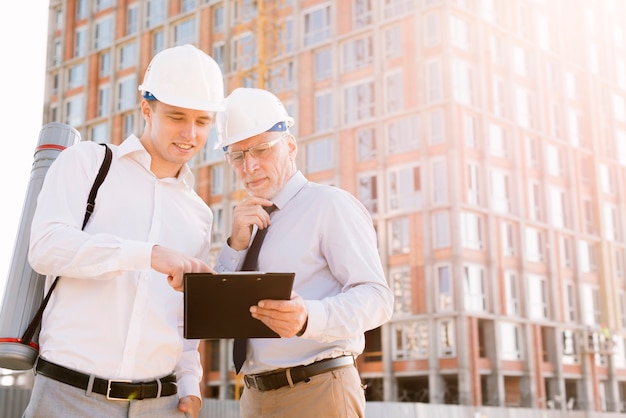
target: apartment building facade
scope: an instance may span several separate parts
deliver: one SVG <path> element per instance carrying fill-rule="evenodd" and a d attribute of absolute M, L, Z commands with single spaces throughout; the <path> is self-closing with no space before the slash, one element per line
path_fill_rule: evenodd
<path fill-rule="evenodd" d="M 369 400 L 611 411 L 626 411 L 626 204 L 622 194 L 626 189 L 626 2 L 612 0 L 51 0 L 44 122 L 63 122 L 75 127 L 86 140 L 116 144 L 142 128 L 137 87 L 152 56 L 163 48 L 191 42 L 213 56 L 222 68 L 227 93 L 240 86 L 265 87 L 280 97 L 297 122 L 292 130 L 299 143 L 298 166 L 310 180 L 342 187 L 355 195 L 371 212 L 379 237 L 379 251 L 396 299 L 394 316 L 388 324 L 367 333 L 365 353 L 357 360 Z M 228 236 L 232 210 L 243 192 L 217 149 L 213 132 L 206 148 L 193 163 L 199 193 L 214 210 L 213 259 Z M 230 340 L 206 340 L 201 345 L 206 397 L 236 398 L 243 384 L 232 368 Z"/>

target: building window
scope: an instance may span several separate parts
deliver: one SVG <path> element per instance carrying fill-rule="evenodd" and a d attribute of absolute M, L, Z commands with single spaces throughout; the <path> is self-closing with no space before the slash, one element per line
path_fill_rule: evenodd
<path fill-rule="evenodd" d="M 408 209 L 415 209 L 421 206 L 421 189 L 420 168 L 418 165 L 402 168 L 397 168 L 390 171 L 388 175 L 388 182 L 387 187 L 389 198 L 389 210 L 392 211 Z"/>
<path fill-rule="evenodd" d="M 401 217 L 389 221 L 389 238 L 388 243 L 389 247 L 388 250 L 391 255 L 404 254 L 409 254 L 409 221 L 407 217 Z"/>
<path fill-rule="evenodd" d="M 106 51 L 108 52 L 103 52 L 100 54 L 99 69 L 99 76 L 102 78 L 111 75 L 112 67 L 111 52 Z"/>
<path fill-rule="evenodd" d="M 343 71 L 346 72 L 364 67 L 372 63 L 373 59 L 373 44 L 371 35 L 365 37 L 343 43 Z"/>
<path fill-rule="evenodd" d="M 526 137 L 526 157 L 528 166 L 534 168 L 540 168 L 540 163 L 539 148 L 537 139 L 532 137 Z"/>
<path fill-rule="evenodd" d="M 432 145 L 440 144 L 445 142 L 445 117 L 443 109 L 437 109 L 429 112 L 429 121 L 430 143 Z"/>
<path fill-rule="evenodd" d="M 137 87 L 136 78 L 133 74 L 133 76 L 126 78 L 120 80 L 118 86 L 118 95 L 117 110 L 120 111 L 130 109 L 136 106 L 137 100 Z"/>
<path fill-rule="evenodd" d="M 522 353 L 521 332 L 520 326 L 517 324 L 502 322 L 500 325 L 501 359 L 504 360 L 510 360 L 514 361 L 521 360 L 523 357 Z"/>
<path fill-rule="evenodd" d="M 501 224 L 502 250 L 503 256 L 515 256 L 516 252 L 516 248 L 515 239 L 516 239 L 515 226 L 513 223 L 503 221 Z"/>
<path fill-rule="evenodd" d="M 211 244 L 220 244 L 224 242 L 226 234 L 225 222 L 224 209 L 223 207 L 219 207 L 211 206 L 214 214 L 213 222 L 213 226 L 211 232 Z"/>
<path fill-rule="evenodd" d="M 332 76 L 332 56 L 330 48 L 325 48 L 315 52 L 315 80 L 317 81 L 329 78 Z"/>
<path fill-rule="evenodd" d="M 77 0 L 76 3 L 76 20 L 81 20 L 87 18 L 89 12 L 88 8 L 89 2 L 88 0 Z"/>
<path fill-rule="evenodd" d="M 245 33 L 238 37 L 232 39 L 231 69 L 234 71 L 242 70 L 242 71 L 250 69 L 258 64 L 257 45 L 255 37 L 250 33 Z"/>
<path fill-rule="evenodd" d="M 222 71 L 223 72 L 225 72 L 225 66 L 224 68 L 225 59 L 224 44 L 220 42 L 221 43 L 216 43 L 213 45 L 212 52 L 212 57 L 216 62 Z"/>
<path fill-rule="evenodd" d="M 482 220 L 480 214 L 468 212 L 461 212 L 461 239 L 463 248 L 478 250 L 482 249 Z"/>
<path fill-rule="evenodd" d="M 86 31 L 87 31 L 86 27 L 76 29 L 75 35 L 74 52 L 74 57 L 81 57 L 85 55 L 87 47 L 86 40 L 87 36 L 86 35 Z"/>
<path fill-rule="evenodd" d="M 417 116 L 413 116 L 390 122 L 387 126 L 387 140 L 388 153 L 391 155 L 398 154 L 418 149 L 419 145 L 419 125 Z"/>
<path fill-rule="evenodd" d="M 113 24 L 111 15 L 100 20 L 95 23 L 94 36 L 94 49 L 97 50 L 110 46 L 112 42 L 113 36 Z"/>
<path fill-rule="evenodd" d="M 371 160 L 376 158 L 376 150 L 375 127 L 365 127 L 357 130 L 356 134 L 357 142 L 357 150 L 358 160 L 362 162 Z"/>
<path fill-rule="evenodd" d="M 411 13 L 415 11 L 417 7 L 416 0 L 384 0 L 384 8 L 383 10 L 385 19 L 390 19 L 398 17 L 408 13 Z"/>
<path fill-rule="evenodd" d="M 152 40 L 152 50 L 153 56 L 164 49 L 165 47 L 165 35 L 163 31 L 162 30 L 158 30 L 153 33 Z"/>
<path fill-rule="evenodd" d="M 96 143 L 105 144 L 110 143 L 110 139 L 109 124 L 108 122 L 105 122 L 95 125 L 91 128 L 91 140 Z"/>
<path fill-rule="evenodd" d="M 139 4 L 135 3 L 128 6 L 127 10 L 126 23 L 126 35 L 132 35 L 137 33 L 139 29 L 138 24 L 138 5 Z"/>
<path fill-rule="evenodd" d="M 211 169 L 211 195 L 220 195 L 223 193 L 224 177 L 224 165 L 219 164 L 217 165 L 213 165 Z"/>
<path fill-rule="evenodd" d="M 124 115 L 123 120 L 123 130 L 124 138 L 126 138 L 129 136 L 134 133 L 134 122 L 135 118 L 133 114 L 129 113 Z"/>
<path fill-rule="evenodd" d="M 467 203 L 473 205 L 480 205 L 480 194 L 479 171 L 479 167 L 477 163 L 471 162 L 467 162 Z"/>
<path fill-rule="evenodd" d="M 178 46 L 188 44 L 194 42 L 196 38 L 195 19 L 190 19 L 177 24 L 174 27 L 174 44 Z"/>
<path fill-rule="evenodd" d="M 550 198 L 550 217 L 552 222 L 552 226 L 556 228 L 563 228 L 568 226 L 567 209 L 567 199 L 565 190 L 552 186 L 551 185 L 549 194 Z"/>
<path fill-rule="evenodd" d="M 372 4 L 372 0 L 354 0 L 354 14 L 353 12 L 354 20 L 354 28 L 359 29 L 367 26 L 372 24 L 373 19 Z"/>
<path fill-rule="evenodd" d="M 344 106 L 345 124 L 348 125 L 374 117 L 375 102 L 374 91 L 374 83 L 370 81 L 348 87 L 344 91 Z"/>
<path fill-rule="evenodd" d="M 389 59 L 401 56 L 403 52 L 402 41 L 401 27 L 398 25 L 396 25 L 391 27 L 384 30 L 383 35 L 384 43 L 385 47 L 384 50 L 385 58 Z"/>
<path fill-rule="evenodd" d="M 504 158 L 507 156 L 507 141 L 505 135 L 504 129 L 500 126 L 495 124 L 489 124 L 489 153 L 494 156 Z"/>
<path fill-rule="evenodd" d="M 309 47 L 320 43 L 330 39 L 331 33 L 331 7 L 329 5 L 307 12 L 304 16 L 304 46 Z"/>
<path fill-rule="evenodd" d="M 332 92 L 327 91 L 325 92 L 316 93 L 315 100 L 315 128 L 316 132 L 321 132 L 330 130 L 333 126 L 333 97 Z"/>
<path fill-rule="evenodd" d="M 529 293 L 528 297 L 529 317 L 532 319 L 548 319 L 548 304 L 547 285 L 544 277 L 533 275 L 528 275 L 528 285 Z"/>
<path fill-rule="evenodd" d="M 595 234 L 596 229 L 595 226 L 595 218 L 593 210 L 593 205 L 590 198 L 583 198 L 583 212 L 585 231 L 588 234 Z"/>
<path fill-rule="evenodd" d="M 166 17 L 166 0 L 147 0 L 146 13 L 146 24 L 149 29 L 164 22 Z"/>
<path fill-rule="evenodd" d="M 561 249 L 560 247 L 561 253 L 561 262 L 563 267 L 570 268 L 573 266 L 573 247 L 572 238 L 565 236 L 560 236 Z"/>
<path fill-rule="evenodd" d="M 223 5 L 219 4 L 214 6 L 213 11 L 213 33 L 222 33 L 225 28 L 225 10 Z"/>
<path fill-rule="evenodd" d="M 525 236 L 526 260 L 533 262 L 542 262 L 544 257 L 543 258 L 544 246 L 544 240 L 543 235 L 541 231 L 537 229 L 529 227 L 525 227 Z"/>
<path fill-rule="evenodd" d="M 595 286 L 584 284 L 581 285 L 582 307 L 582 319 L 584 324 L 590 326 L 596 326 L 601 324 L 601 313 L 599 293 L 599 289 Z"/>
<path fill-rule="evenodd" d="M 470 49 L 470 39 L 469 26 L 468 22 L 456 16 L 450 16 L 450 25 L 451 45 L 464 50 L 469 51 Z"/>
<path fill-rule="evenodd" d="M 455 357 L 455 338 L 454 321 L 450 319 L 445 320 L 440 320 L 439 323 L 439 357 Z"/>
<path fill-rule="evenodd" d="M 85 67 L 83 63 L 81 63 L 69 68 L 68 73 L 68 89 L 72 89 L 80 87 L 84 85 L 85 81 Z"/>
<path fill-rule="evenodd" d="M 83 95 L 77 95 L 67 99 L 66 104 L 66 116 L 65 123 L 71 126 L 76 127 L 81 126 L 84 122 L 85 115 L 84 114 L 85 108 L 84 104 L 85 100 Z"/>
<path fill-rule="evenodd" d="M 566 282 L 565 285 L 565 296 L 564 294 L 566 311 L 565 314 L 565 318 L 567 322 L 577 322 L 577 313 L 576 302 L 577 300 L 575 291 L 575 287 L 574 283 L 570 282 Z"/>
<path fill-rule="evenodd" d="M 449 265 L 439 266 L 436 268 L 438 288 L 438 311 L 442 312 L 449 311 L 453 310 L 453 296 L 452 291 L 453 285 L 451 281 L 451 275 L 450 271 L 451 269 Z"/>
<path fill-rule="evenodd" d="M 452 68 L 453 88 L 453 98 L 457 101 L 463 104 L 470 105 L 473 103 L 473 70 L 470 64 L 455 58 Z"/>
<path fill-rule="evenodd" d="M 506 271 L 504 276 L 505 280 L 506 307 L 506 314 L 516 316 L 520 314 L 519 307 L 519 288 L 517 276 L 515 272 L 510 271 Z"/>
<path fill-rule="evenodd" d="M 323 139 L 306 143 L 305 149 L 306 155 L 306 172 L 311 173 L 333 168 L 335 163 L 334 154 L 334 141 L 330 138 Z"/>
<path fill-rule="evenodd" d="M 403 76 L 402 72 L 397 71 L 397 72 L 392 73 L 385 76 L 385 109 L 387 113 L 392 113 L 400 111 L 404 109 L 404 89 Z"/>
<path fill-rule="evenodd" d="M 427 322 L 410 322 L 406 323 L 394 324 L 393 337 L 394 340 L 392 354 L 394 360 L 427 359 L 429 352 L 429 331 Z"/>
<path fill-rule="evenodd" d="M 492 207 L 494 211 L 505 214 L 510 213 L 511 209 L 509 177 L 508 173 L 497 170 L 492 170 L 491 175 L 491 181 Z"/>
<path fill-rule="evenodd" d="M 270 90 L 277 94 L 293 87 L 293 61 L 287 60 L 279 63 L 269 69 L 270 73 L 268 83 Z M 332 105 L 326 110 L 332 114 Z"/>
<path fill-rule="evenodd" d="M 137 65 L 138 56 L 137 49 L 137 44 L 134 42 L 123 45 L 120 49 L 119 56 L 119 68 L 120 70 L 133 67 Z"/>
<path fill-rule="evenodd" d="M 450 247 L 450 229 L 449 212 L 435 212 L 433 215 L 433 248 L 445 248 Z"/>
<path fill-rule="evenodd" d="M 428 93 L 428 103 L 430 104 L 441 101 L 443 98 L 443 89 L 441 69 L 441 64 L 439 60 L 430 61 L 427 65 L 427 81 L 426 90 Z"/>
<path fill-rule="evenodd" d="M 361 202 L 372 215 L 378 212 L 377 201 L 377 179 L 376 175 L 364 175 L 358 175 L 358 198 Z"/>
<path fill-rule="evenodd" d="M 463 122 L 464 120 L 464 129 L 465 145 L 469 148 L 474 149 L 478 147 L 476 129 L 476 117 L 469 115 L 464 115 Z"/>
<path fill-rule="evenodd" d="M 535 221 L 543 221 L 543 207 L 542 188 L 540 184 L 532 181 L 529 185 L 529 204 L 530 218 Z"/>
<path fill-rule="evenodd" d="M 407 267 L 393 269 L 390 273 L 391 282 L 393 287 L 394 297 L 394 312 L 397 314 L 410 314 L 413 312 L 412 305 L 412 281 L 410 275 L 410 269 Z"/>
<path fill-rule="evenodd" d="M 445 158 L 438 158 L 432 161 L 432 188 L 433 192 L 432 199 L 433 204 L 439 204 L 446 203 L 448 199 L 448 191 L 447 166 Z"/>
<path fill-rule="evenodd" d="M 98 117 L 108 116 L 110 112 L 110 85 L 104 85 L 99 87 L 98 95 L 98 99 L 97 116 Z"/>
<path fill-rule="evenodd" d="M 597 261 L 596 248 L 594 244 L 590 242 L 581 240 L 578 244 L 578 252 L 579 266 L 580 270 L 584 273 L 594 273 L 597 269 Z"/>
<path fill-rule="evenodd" d="M 437 45 L 441 42 L 440 27 L 440 14 L 436 12 L 427 14 L 424 18 L 425 19 L 424 32 L 425 47 L 429 48 Z"/>
<path fill-rule="evenodd" d="M 181 13 L 185 13 L 193 11 L 196 7 L 196 0 L 180 0 L 181 5 L 180 10 L 181 8 Z"/>
<path fill-rule="evenodd" d="M 575 331 L 569 330 L 564 330 L 562 335 L 563 339 L 563 353 L 562 360 L 564 364 L 578 364 L 579 360 L 577 350 L 578 352 L 578 343 Z"/>
<path fill-rule="evenodd" d="M 486 301 L 484 277 L 484 270 L 481 266 L 473 265 L 466 265 L 464 268 L 463 287 L 464 301 L 464 308 L 469 311 L 483 312 L 487 310 Z"/>

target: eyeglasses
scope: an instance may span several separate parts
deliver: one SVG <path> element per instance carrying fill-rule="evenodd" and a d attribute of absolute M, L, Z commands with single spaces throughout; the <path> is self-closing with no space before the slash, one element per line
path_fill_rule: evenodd
<path fill-rule="evenodd" d="M 240 166 L 244 163 L 245 159 L 245 153 L 247 152 L 254 158 L 266 158 L 274 145 L 279 141 L 284 138 L 285 135 L 281 135 L 281 136 L 273 140 L 268 142 L 260 143 L 247 149 L 243 150 L 235 151 L 226 153 L 224 156 L 227 162 L 231 165 L 236 167 Z"/>

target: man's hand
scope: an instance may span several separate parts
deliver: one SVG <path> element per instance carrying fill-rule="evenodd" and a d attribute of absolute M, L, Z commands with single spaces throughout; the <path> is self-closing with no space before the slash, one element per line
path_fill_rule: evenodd
<path fill-rule="evenodd" d="M 195 396 L 186 396 L 179 399 L 178 408 L 181 412 L 184 412 L 188 414 L 193 418 L 197 418 L 198 416 L 201 405 L 201 400 Z"/>
<path fill-rule="evenodd" d="M 191 257 L 177 251 L 173 250 L 157 245 L 152 247 L 151 262 L 151 267 L 158 272 L 166 274 L 168 282 L 172 288 L 178 291 L 184 291 L 183 274 L 186 273 L 206 272 L 215 273 L 207 264 L 197 258 Z"/>
<path fill-rule="evenodd" d="M 256 305 L 251 307 L 250 311 L 253 317 L 261 321 L 283 338 L 289 338 L 295 336 L 304 328 L 308 318 L 308 312 L 303 299 L 293 291 L 291 300 L 262 300 Z"/>
<path fill-rule="evenodd" d="M 273 202 L 269 200 L 257 197 L 249 197 L 235 207 L 233 217 L 233 223 L 231 235 L 228 241 L 228 245 L 235 250 L 240 251 L 245 249 L 249 246 L 253 229 L 253 225 L 257 225 L 259 229 L 266 229 L 270 224 L 270 219 L 269 215 L 264 208 L 266 206 L 272 206 Z"/>

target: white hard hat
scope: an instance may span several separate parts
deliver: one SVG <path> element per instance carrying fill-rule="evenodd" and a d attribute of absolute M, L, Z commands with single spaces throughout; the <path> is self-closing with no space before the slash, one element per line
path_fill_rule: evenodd
<path fill-rule="evenodd" d="M 226 147 L 232 144 L 268 131 L 285 131 L 294 124 L 294 119 L 287 112 L 283 104 L 275 95 L 268 91 L 256 88 L 237 88 L 226 98 L 226 110 L 217 114 L 217 126 L 218 141 L 214 148 Z"/>
<path fill-rule="evenodd" d="M 217 63 L 208 55 L 201 50 L 190 44 L 166 49 L 155 55 L 146 70 L 143 82 L 138 88 L 142 93 L 143 97 L 149 100 L 156 100 L 174 106 L 197 110 L 214 111 L 220 111 L 224 109 L 224 92 L 223 75 Z"/>

